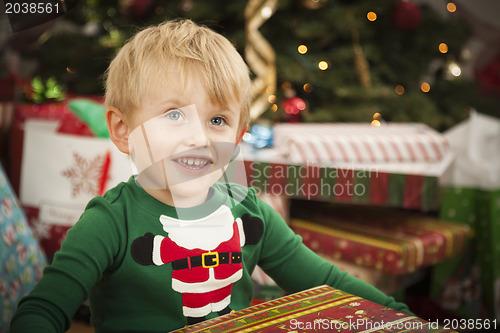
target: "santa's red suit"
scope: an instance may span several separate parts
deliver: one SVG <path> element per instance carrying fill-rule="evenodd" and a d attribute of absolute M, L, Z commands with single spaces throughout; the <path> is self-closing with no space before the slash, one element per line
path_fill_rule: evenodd
<path fill-rule="evenodd" d="M 182 294 L 183 306 L 183 312 L 186 317 L 202 317 L 212 312 L 223 311 L 230 303 L 232 284 L 240 279 L 242 275 L 241 247 L 245 242 L 245 238 L 241 218 L 235 220 L 228 206 L 221 206 L 218 210 L 206 217 L 196 220 L 180 220 L 165 216 L 159 217 L 164 229 L 168 234 L 168 238 L 158 235 L 153 238 L 153 262 L 156 266 L 172 262 L 172 288 Z"/>

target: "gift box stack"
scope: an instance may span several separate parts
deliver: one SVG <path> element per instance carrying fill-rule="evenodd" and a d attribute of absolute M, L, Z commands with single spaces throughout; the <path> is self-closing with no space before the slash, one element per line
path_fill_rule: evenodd
<path fill-rule="evenodd" d="M 105 125 L 103 108 L 96 99 L 69 98 L 63 102 L 36 104 L 21 104 L 16 106 L 12 128 L 10 177 L 29 222 L 40 241 L 49 258 L 58 250 L 67 230 L 76 222 L 90 199 L 131 176 L 131 167 L 126 155 L 119 152 L 109 139 L 102 135 L 102 125 Z M 98 116 L 100 126 L 94 126 L 91 122 L 82 120 L 79 116 L 78 110 L 83 111 L 86 115 L 102 113 Z"/>
<path fill-rule="evenodd" d="M 254 331 L 263 332 L 291 331 L 295 332 L 310 331 L 351 332 L 456 332 L 448 329 L 440 329 L 437 324 L 394 310 L 333 288 L 325 286 L 315 288 L 258 305 L 197 324 L 186 327 L 175 332 L 179 333 L 198 332 L 250 332 Z"/>
<path fill-rule="evenodd" d="M 290 223 L 293 229 L 302 236 L 305 244 L 340 268 L 389 293 L 399 291 L 419 278 L 422 269 L 462 252 L 469 228 L 464 225 L 458 225 L 426 216 L 417 212 L 436 212 L 439 208 L 439 177 L 449 168 L 453 155 L 446 137 L 423 124 L 383 124 L 379 127 L 352 123 L 320 124 L 296 124 L 279 124 L 274 126 L 274 147 L 270 149 L 250 149 L 247 153 L 246 171 L 249 185 L 262 192 L 280 196 L 293 200 Z M 317 202 L 329 202 L 324 205 Z"/>

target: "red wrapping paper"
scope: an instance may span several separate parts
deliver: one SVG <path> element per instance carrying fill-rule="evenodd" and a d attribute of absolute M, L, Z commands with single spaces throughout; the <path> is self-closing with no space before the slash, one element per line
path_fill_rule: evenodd
<path fill-rule="evenodd" d="M 328 332 L 360 332 L 364 331 L 389 332 L 453 332 L 455 331 L 438 329 L 437 324 L 395 310 L 327 286 L 321 286 L 308 290 L 264 303 L 217 318 L 183 328 L 174 332 L 181 333 L 208 332 L 212 333 L 227 332 L 288 332 L 292 331 L 299 332 L 319 331 Z"/>
<path fill-rule="evenodd" d="M 309 207 L 307 212 L 315 212 L 304 219 L 292 218 L 290 223 L 295 232 L 302 236 L 304 244 L 318 253 L 327 255 L 335 259 L 351 262 L 360 266 L 372 269 L 393 275 L 407 274 L 436 263 L 459 254 L 462 250 L 469 231 L 469 226 L 449 222 L 413 213 L 397 211 L 374 207 L 356 207 L 344 205 L 330 207 L 329 214 L 321 213 L 328 211 L 323 208 L 316 206 Z"/>

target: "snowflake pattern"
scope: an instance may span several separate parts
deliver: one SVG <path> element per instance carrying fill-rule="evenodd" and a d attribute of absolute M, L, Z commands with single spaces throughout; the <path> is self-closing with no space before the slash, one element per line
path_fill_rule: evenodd
<path fill-rule="evenodd" d="M 32 219 L 32 230 L 35 237 L 35 238 L 40 239 L 47 239 L 50 237 L 50 233 L 51 229 L 50 225 L 43 223 L 37 218 L 36 219 Z"/>
<path fill-rule="evenodd" d="M 92 158 L 87 159 L 75 152 L 73 153 L 74 161 L 74 165 L 62 171 L 63 176 L 69 179 L 72 189 L 71 196 L 75 197 L 81 194 L 88 194 L 93 196 L 98 194 L 98 189 L 99 183 L 102 173 L 102 169 L 105 155 L 98 155 Z"/>

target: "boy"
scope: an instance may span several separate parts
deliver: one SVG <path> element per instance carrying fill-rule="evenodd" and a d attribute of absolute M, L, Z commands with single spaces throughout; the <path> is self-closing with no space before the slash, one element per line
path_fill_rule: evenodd
<path fill-rule="evenodd" d="M 286 291 L 295 292 L 323 284 L 327 284 L 384 305 L 409 313 L 408 308 L 369 285 L 342 272 L 306 248 L 276 212 L 257 198 L 254 190 L 234 185 L 223 185 L 217 181 L 235 158 L 233 154 L 249 123 L 250 81 L 247 66 L 227 39 L 188 20 L 167 22 L 141 31 L 123 47 L 109 67 L 106 85 L 107 121 L 110 137 L 119 150 L 130 155 L 138 175 L 90 202 L 80 219 L 68 233 L 65 241 L 41 280 L 32 293 L 23 299 L 11 324 L 11 332 L 63 332 L 68 329 L 72 316 L 80 304 L 89 296 L 95 332 L 165 332 L 249 306 L 252 296 L 251 274 L 257 263 Z"/>

